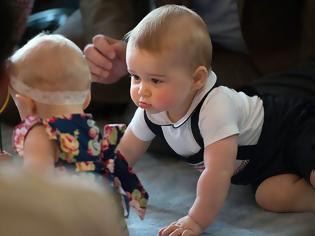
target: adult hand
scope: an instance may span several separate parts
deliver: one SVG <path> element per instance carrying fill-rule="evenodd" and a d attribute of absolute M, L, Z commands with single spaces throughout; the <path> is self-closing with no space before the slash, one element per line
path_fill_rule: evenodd
<path fill-rule="evenodd" d="M 104 35 L 97 35 L 93 37 L 92 44 L 88 44 L 84 49 L 84 53 L 89 65 L 91 71 L 92 77 L 92 81 L 101 83 L 106 84 L 111 84 L 119 81 L 121 77 L 127 74 L 127 68 L 125 58 L 126 47 L 126 43 L 122 41 L 111 38 Z"/>
<path fill-rule="evenodd" d="M 191 217 L 187 215 L 188 216 L 183 217 L 177 221 L 170 224 L 170 225 L 159 230 L 158 235 L 159 236 L 197 236 L 201 235 L 202 231 L 202 229 Z"/>

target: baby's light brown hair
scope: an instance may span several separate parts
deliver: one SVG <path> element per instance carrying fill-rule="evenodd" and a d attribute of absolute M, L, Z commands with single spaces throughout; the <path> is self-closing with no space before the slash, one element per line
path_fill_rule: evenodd
<path fill-rule="evenodd" d="M 18 50 L 13 55 L 10 59 L 10 65 L 9 67 L 11 76 L 29 86 L 44 91 L 79 91 L 89 89 L 91 80 L 89 68 L 87 63 L 80 48 L 71 41 L 61 35 L 53 34 L 39 34 Z"/>
<path fill-rule="evenodd" d="M 147 16 L 143 18 L 137 26 L 125 36 L 129 45 L 154 53 L 171 52 L 186 63 L 194 70 L 199 66 L 204 66 L 209 70 L 211 69 L 212 51 L 212 46 L 211 41 L 206 24 L 198 14 L 191 10 L 183 6 L 175 5 L 165 5 L 150 12 Z"/>

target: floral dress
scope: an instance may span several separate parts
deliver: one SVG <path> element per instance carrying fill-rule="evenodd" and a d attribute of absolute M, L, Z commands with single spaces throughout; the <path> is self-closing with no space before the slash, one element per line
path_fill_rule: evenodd
<path fill-rule="evenodd" d="M 55 161 L 55 165 L 57 169 L 62 171 L 87 172 L 98 174 L 107 178 L 110 182 L 112 186 L 122 194 L 123 202 L 127 216 L 129 212 L 129 205 L 133 206 L 142 220 L 144 216 L 145 210 L 147 205 L 148 195 L 142 186 L 137 176 L 135 175 L 125 159 L 120 153 L 116 151 L 117 144 L 122 136 L 126 126 L 122 124 L 112 124 L 104 126 L 104 135 L 102 135 L 99 129 L 96 125 L 91 114 L 72 114 L 72 115 L 53 117 L 46 119 L 41 119 L 36 116 L 31 116 L 27 117 L 19 124 L 15 128 L 13 134 L 13 145 L 18 154 L 23 158 L 23 149 L 25 140 L 29 131 L 34 127 L 38 125 L 43 125 L 47 133 L 47 137 L 51 140 L 55 141 L 59 154 Z"/>

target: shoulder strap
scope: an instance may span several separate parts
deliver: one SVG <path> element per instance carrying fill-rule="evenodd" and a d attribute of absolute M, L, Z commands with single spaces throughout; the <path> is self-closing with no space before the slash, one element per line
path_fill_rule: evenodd
<path fill-rule="evenodd" d="M 155 124 L 149 120 L 148 116 L 147 115 L 146 111 L 144 111 L 144 118 L 146 123 L 152 132 L 157 136 L 162 138 L 163 137 L 164 137 L 162 129 L 163 128 L 159 125 Z"/>
<path fill-rule="evenodd" d="M 200 110 L 205 100 L 211 91 L 215 88 L 219 86 L 220 86 L 220 82 L 217 80 L 213 87 L 207 92 L 195 109 L 192 114 L 191 119 L 191 129 L 194 137 L 199 146 L 203 149 L 204 148 L 204 144 L 203 139 L 200 132 L 199 123 L 199 118 Z"/>
<path fill-rule="evenodd" d="M 204 144 L 203 139 L 200 132 L 199 125 L 199 118 L 200 110 L 204 102 L 204 101 L 210 92 L 211 90 L 202 98 L 202 99 L 196 108 L 193 112 L 191 118 L 191 128 L 194 138 L 198 144 L 201 148 L 204 148 Z"/>

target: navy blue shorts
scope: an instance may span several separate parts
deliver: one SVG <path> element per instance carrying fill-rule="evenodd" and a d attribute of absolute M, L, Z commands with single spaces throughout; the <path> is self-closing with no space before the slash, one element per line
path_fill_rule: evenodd
<path fill-rule="evenodd" d="M 309 182 L 311 171 L 315 169 L 315 103 L 301 98 L 292 98 L 276 96 L 265 94 L 259 94 L 263 101 L 265 117 L 261 135 L 256 145 L 250 146 L 240 146 L 238 152 L 238 159 L 244 160 L 248 159 L 250 160 L 243 170 L 232 177 L 232 183 L 237 184 L 251 184 L 256 189 L 267 178 L 277 175 L 290 173 L 298 175 L 302 177 Z"/>

